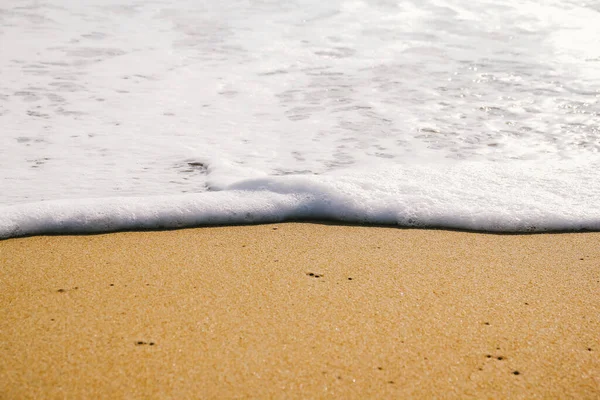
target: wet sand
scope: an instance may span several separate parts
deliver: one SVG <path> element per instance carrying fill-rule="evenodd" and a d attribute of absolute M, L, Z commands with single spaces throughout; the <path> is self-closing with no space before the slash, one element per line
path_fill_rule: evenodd
<path fill-rule="evenodd" d="M 0 241 L 0 399 L 51 398 L 426 398 L 600 398 L 600 233 L 511 235 L 298 223 L 237 227 L 219 227 L 156 232 L 134 232 L 78 236 L 43 236 Z"/>

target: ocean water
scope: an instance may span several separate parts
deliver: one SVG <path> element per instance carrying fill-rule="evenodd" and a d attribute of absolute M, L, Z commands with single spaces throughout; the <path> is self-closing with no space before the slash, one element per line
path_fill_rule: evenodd
<path fill-rule="evenodd" d="M 91 232 L 316 219 L 407 226 L 503 231 L 600 230 L 600 4 L 596 1 L 551 0 L 537 1 L 398 0 L 330 1 L 154 0 L 3 0 L 0 11 L 0 238 L 55 232 Z"/>

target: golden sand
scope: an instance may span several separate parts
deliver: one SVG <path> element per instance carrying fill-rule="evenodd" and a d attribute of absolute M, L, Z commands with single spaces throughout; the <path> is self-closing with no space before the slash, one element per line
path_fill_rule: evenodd
<path fill-rule="evenodd" d="M 600 398 L 600 233 L 510 235 L 297 223 L 80 236 L 44 236 L 0 241 L 0 399 L 51 398 L 340 398 Z"/>

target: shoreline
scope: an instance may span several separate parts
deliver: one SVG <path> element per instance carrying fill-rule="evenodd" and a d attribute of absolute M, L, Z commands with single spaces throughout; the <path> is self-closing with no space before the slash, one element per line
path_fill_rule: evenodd
<path fill-rule="evenodd" d="M 0 398 L 106 397 L 163 398 L 284 397 L 296 398 L 433 397 L 502 397 L 531 398 L 600 396 L 600 307 L 599 232 L 549 233 L 490 233 L 343 224 L 294 222 L 263 225 L 222 226 L 160 231 L 124 232 L 104 234 L 35 236 L 0 240 L 0 280 L 5 288 L 0 295 L 0 341 L 4 355 L 0 360 Z"/>
<path fill-rule="evenodd" d="M 96 236 L 129 233 L 154 233 L 219 228 L 238 228 L 277 225 L 300 224 L 360 228 L 380 228 L 410 231 L 454 232 L 481 235 L 504 236 L 513 236 L 579 234 L 600 234 L 600 230 L 583 228 L 579 229 L 564 229 L 528 230 L 486 230 L 433 225 L 413 226 L 406 226 L 393 223 L 387 224 L 383 223 L 351 222 L 333 219 L 287 219 L 282 221 L 252 222 L 203 224 L 175 227 L 166 227 L 113 229 L 95 231 L 95 230 L 80 229 L 65 231 L 48 231 L 42 230 L 38 233 L 30 233 L 21 235 L 0 237 L 0 242 L 15 239 L 24 239 L 36 237 L 51 237 Z"/>

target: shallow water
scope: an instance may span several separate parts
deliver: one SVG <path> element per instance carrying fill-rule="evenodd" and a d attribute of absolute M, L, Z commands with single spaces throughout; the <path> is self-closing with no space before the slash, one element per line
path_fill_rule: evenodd
<path fill-rule="evenodd" d="M 407 1 L 254 1 L 109 1 L 103 0 L 28 2 L 10 0 L 0 5 L 0 39 L 2 43 L 0 94 L 0 119 L 3 128 L 0 160 L 0 228 L 6 236 L 38 229 L 108 230 L 126 227 L 185 226 L 217 220 L 228 223 L 316 217 L 418 226 L 428 225 L 493 230 L 598 229 L 600 194 L 599 175 L 600 121 L 600 6 L 571 1 L 513 2 L 449 0 Z"/>

